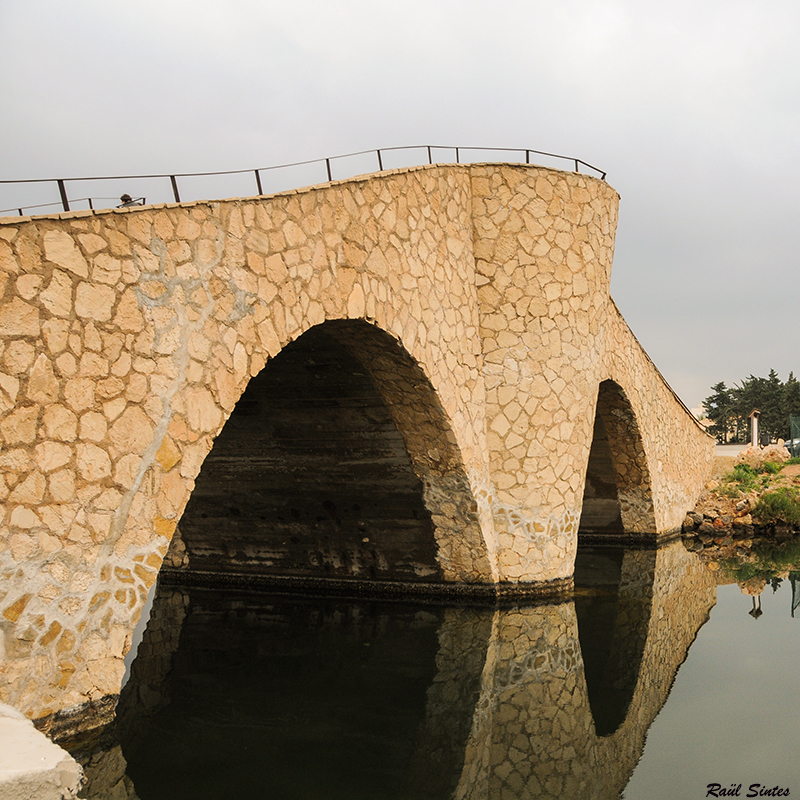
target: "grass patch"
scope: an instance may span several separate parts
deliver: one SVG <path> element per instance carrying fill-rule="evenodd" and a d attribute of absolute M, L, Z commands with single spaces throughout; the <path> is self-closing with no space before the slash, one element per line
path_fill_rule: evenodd
<path fill-rule="evenodd" d="M 782 467 L 793 465 L 800 464 L 800 456 L 796 456 L 789 459 L 785 462 L 782 465 Z"/>
<path fill-rule="evenodd" d="M 778 475 L 786 464 L 774 462 L 765 462 L 761 467 L 753 467 L 745 463 L 736 464 L 732 470 L 724 475 L 721 480 L 720 494 L 734 499 L 748 492 L 763 492 L 769 489 L 772 482 L 772 477 Z"/>
<path fill-rule="evenodd" d="M 765 492 L 759 499 L 752 513 L 763 522 L 770 523 L 781 522 L 800 527 L 800 493 L 795 487 L 781 487 L 772 491 Z"/>
<path fill-rule="evenodd" d="M 763 489 L 767 479 L 763 477 L 754 469 L 749 464 L 741 463 L 734 466 L 733 470 L 723 476 L 723 484 L 720 489 L 721 493 L 729 497 L 734 498 L 739 496 L 744 493 Z"/>

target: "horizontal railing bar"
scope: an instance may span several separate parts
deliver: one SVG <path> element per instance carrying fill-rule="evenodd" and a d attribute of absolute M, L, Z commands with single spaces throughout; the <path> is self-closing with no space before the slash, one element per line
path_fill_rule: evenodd
<path fill-rule="evenodd" d="M 92 196 L 94 197 L 70 198 L 69 201 L 72 204 L 83 202 L 89 202 L 89 203 L 100 200 L 105 201 L 113 201 L 118 202 L 120 198 L 118 197 L 102 197 Z M 45 208 L 51 206 L 62 206 L 61 200 L 45 203 L 21 206 L 25 209 Z M 19 211 L 19 206 L 13 206 L 15 207 L 0 210 L 0 214 L 4 213 L 7 211 Z"/>
<path fill-rule="evenodd" d="M 530 163 L 530 154 L 534 154 L 566 161 L 573 162 L 577 172 L 580 165 L 600 174 L 602 180 L 606 179 L 606 172 L 584 160 L 553 153 L 526 148 L 494 147 L 457 147 L 438 145 L 410 145 L 365 150 L 332 156 L 250 169 L 227 170 L 203 172 L 165 173 L 138 175 L 95 176 L 62 178 L 21 179 L 0 180 L 0 185 L 47 183 L 56 183 L 62 201 L 22 206 L 27 209 L 44 208 L 67 204 L 65 184 L 70 182 L 101 181 L 151 180 L 170 178 L 174 197 L 179 197 L 176 178 L 211 177 L 229 175 L 238 175 L 255 172 L 260 195 L 262 194 L 260 173 L 281 169 L 287 169 L 315 164 L 325 164 L 328 180 L 331 180 L 331 161 L 351 158 L 377 153 L 379 169 L 384 170 L 383 155 L 388 152 L 422 150 L 427 152 L 428 164 L 434 163 L 433 150 L 455 151 L 456 163 L 462 162 L 461 155 L 464 151 L 503 152 L 519 153 L 525 157 L 525 164 Z M 87 198 L 70 199 L 69 203 L 87 202 L 91 204 L 93 200 L 108 200 L 117 198 Z M 0 215 L 9 211 L 19 211 L 19 206 L 0 211 Z"/>
<path fill-rule="evenodd" d="M 155 179 L 175 177 L 207 177 L 212 176 L 241 174 L 253 172 L 252 168 L 246 169 L 214 171 L 205 172 L 167 173 L 136 175 L 71 177 L 60 179 L 66 182 L 72 182 L 98 180 L 116 180 Z M 494 152 L 528 152 L 569 161 L 578 161 L 585 166 L 600 172 L 604 171 L 580 159 L 528 148 L 478 147 L 459 147 L 458 150 L 466 150 Z M 370 149 L 332 156 L 263 167 L 258 167 L 258 171 L 287 168 L 325 162 L 325 160 L 340 159 L 375 153 L 377 149 Z M 456 150 L 454 146 L 432 145 L 381 147 L 381 152 L 422 149 L 429 148 L 439 150 Z M 53 182 L 57 180 L 52 178 L 44 179 L 16 179 L 10 180 L 0 179 L 0 184 L 37 183 Z"/>

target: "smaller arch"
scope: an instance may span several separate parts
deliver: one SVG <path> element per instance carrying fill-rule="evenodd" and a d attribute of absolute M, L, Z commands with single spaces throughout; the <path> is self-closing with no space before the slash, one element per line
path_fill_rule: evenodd
<path fill-rule="evenodd" d="M 657 533 L 650 472 L 640 428 L 632 406 L 624 390 L 613 380 L 605 380 L 599 384 L 593 436 L 588 462 L 579 535 L 614 537 L 624 534 L 626 538 L 650 538 Z"/>

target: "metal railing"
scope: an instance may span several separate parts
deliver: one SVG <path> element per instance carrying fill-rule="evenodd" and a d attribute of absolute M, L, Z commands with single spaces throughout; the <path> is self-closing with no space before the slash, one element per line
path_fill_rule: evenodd
<path fill-rule="evenodd" d="M 470 163 L 462 160 L 466 153 L 512 153 L 525 158 L 518 163 L 531 164 L 531 155 L 542 156 L 574 164 L 574 172 L 580 172 L 581 166 L 598 174 L 601 180 L 605 180 L 606 172 L 580 159 L 527 148 L 499 148 L 449 147 L 434 145 L 419 145 L 368 150 L 323 158 L 245 170 L 163 174 L 83 177 L 23 180 L 0 180 L 0 186 L 13 185 L 55 184 L 60 200 L 44 203 L 17 205 L 0 211 L 0 216 L 11 212 L 24 216 L 26 210 L 40 209 L 60 206 L 62 211 L 79 210 L 74 208 L 76 204 L 87 203 L 89 209 L 95 209 L 97 203 L 113 202 L 112 206 L 102 204 L 97 208 L 107 208 L 121 205 L 118 198 L 104 197 L 91 197 L 69 198 L 67 190 L 67 184 L 94 181 L 169 180 L 173 201 L 182 202 L 178 179 L 244 175 L 252 173 L 258 195 L 264 195 L 262 173 L 319 164 L 324 164 L 327 181 L 334 180 L 332 164 L 347 159 L 375 155 L 378 171 L 395 168 L 384 164 L 387 154 L 402 152 L 422 151 L 428 158 L 417 159 L 414 164 L 403 164 L 404 167 L 415 166 L 425 163 L 453 163 L 447 159 L 435 158 L 435 153 L 455 153 L 455 164 Z M 336 180 L 371 172 L 362 170 L 348 175 L 337 175 Z M 300 182 L 300 186 L 313 184 Z"/>

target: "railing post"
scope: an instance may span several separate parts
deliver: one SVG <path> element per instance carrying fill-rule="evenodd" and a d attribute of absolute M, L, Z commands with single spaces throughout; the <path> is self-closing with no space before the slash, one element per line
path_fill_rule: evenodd
<path fill-rule="evenodd" d="M 458 164 L 460 163 L 459 158 L 459 149 L 457 146 L 455 149 L 456 159 L 456 163 Z"/>
<path fill-rule="evenodd" d="M 58 186 L 64 211 L 67 212 L 71 210 L 69 204 L 64 179 L 57 179 Z"/>
<path fill-rule="evenodd" d="M 263 195 L 263 191 L 260 176 L 259 169 L 254 170 L 257 186 L 259 196 Z"/>
<path fill-rule="evenodd" d="M 432 164 L 432 157 L 431 146 L 427 146 L 427 151 L 429 160 L 429 164 Z"/>
<path fill-rule="evenodd" d="M 87 198 L 90 210 L 93 210 L 93 205 L 92 198 L 90 197 L 88 198 Z"/>
<path fill-rule="evenodd" d="M 174 197 L 176 203 L 180 203 L 181 201 L 178 189 L 177 181 L 175 176 L 171 175 L 170 179 L 172 186 Z"/>
<path fill-rule="evenodd" d="M 329 182 L 332 181 L 331 169 L 330 164 L 330 160 L 331 159 L 327 158 L 325 160 L 327 173 L 327 177 Z"/>
<path fill-rule="evenodd" d="M 383 171 L 383 167 L 381 154 L 380 149 L 377 149 L 376 151 L 378 159 L 379 171 Z"/>
<path fill-rule="evenodd" d="M 580 172 L 579 168 L 579 164 L 578 159 L 575 159 L 575 172 Z"/>
<path fill-rule="evenodd" d="M 525 162 L 526 164 L 530 164 L 530 151 L 526 149 L 525 153 L 526 157 L 526 161 Z"/>
<path fill-rule="evenodd" d="M 24 216 L 23 209 L 21 208 L 18 209 L 19 213 L 19 216 Z"/>

